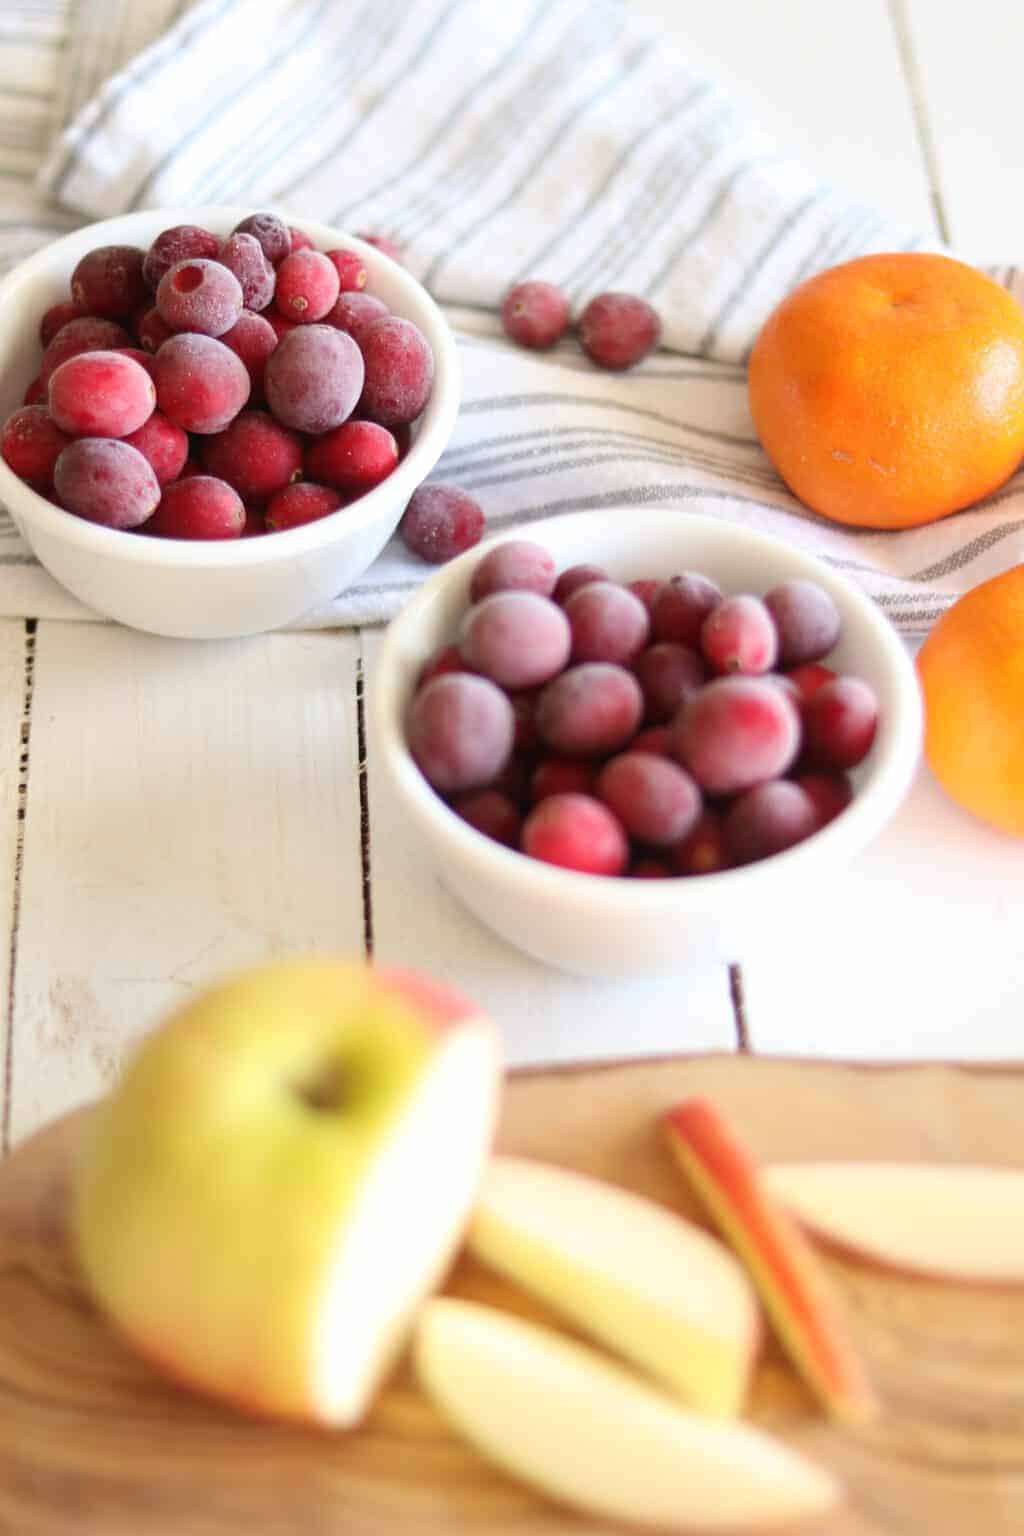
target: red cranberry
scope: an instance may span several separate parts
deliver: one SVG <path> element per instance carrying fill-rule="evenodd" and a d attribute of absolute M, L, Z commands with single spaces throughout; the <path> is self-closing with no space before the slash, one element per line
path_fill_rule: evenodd
<path fill-rule="evenodd" d="M 252 236 L 241 232 L 229 236 L 216 259 L 235 276 L 241 288 L 243 305 L 246 310 L 259 312 L 266 309 L 275 295 L 275 271 L 265 256 L 259 242 Z"/>
<path fill-rule="evenodd" d="M 662 584 L 657 578 L 641 578 L 627 583 L 628 590 L 638 597 L 648 611 L 649 616 L 653 616 L 653 607 L 654 599 Z"/>
<path fill-rule="evenodd" d="M 725 817 L 724 826 L 725 839 L 732 863 L 739 865 L 753 863 L 788 849 L 811 835 L 819 826 L 816 808 L 811 798 L 798 784 L 783 779 L 753 787 L 734 801 Z"/>
<path fill-rule="evenodd" d="M 59 366 L 73 356 L 90 351 L 109 350 L 131 346 L 132 338 L 122 327 L 112 320 L 90 317 L 81 317 L 67 323 L 55 336 L 44 351 L 40 367 L 40 380 L 47 386 L 51 376 Z"/>
<path fill-rule="evenodd" d="M 359 407 L 363 414 L 385 426 L 411 422 L 421 413 L 430 395 L 434 374 L 433 354 L 424 336 L 412 322 L 395 317 L 377 321 L 365 333 L 360 343 L 365 365 L 365 381 Z"/>
<path fill-rule="evenodd" d="M 784 773 L 796 757 L 801 737 L 799 714 L 783 692 L 761 677 L 718 678 L 690 697 L 671 729 L 673 753 L 710 795 L 736 794 Z"/>
<path fill-rule="evenodd" d="M 290 249 L 291 253 L 301 250 L 314 248 L 312 239 L 304 232 L 293 226 L 288 226 L 288 231 L 291 238 L 291 244 Z"/>
<path fill-rule="evenodd" d="M 27 406 L 41 403 L 45 404 L 47 397 L 47 389 L 46 385 L 40 376 L 36 376 L 27 387 L 23 399 L 23 405 Z"/>
<path fill-rule="evenodd" d="M 658 642 L 641 653 L 632 665 L 644 694 L 646 719 L 657 724 L 668 722 L 674 718 L 683 702 L 700 688 L 706 680 L 707 672 L 701 657 L 690 648 L 670 642 Z"/>
<path fill-rule="evenodd" d="M 53 421 L 45 406 L 37 404 L 22 407 L 14 412 L 5 422 L 0 440 L 0 455 L 11 470 L 35 489 L 44 492 L 51 487 L 56 459 L 71 440 Z"/>
<path fill-rule="evenodd" d="M 65 300 L 55 304 L 45 311 L 40 322 L 39 337 L 41 345 L 45 349 L 56 334 L 66 323 L 81 316 L 82 312 L 73 300 Z"/>
<path fill-rule="evenodd" d="M 50 378 L 48 392 L 50 413 L 58 427 L 73 436 L 124 438 L 141 426 L 152 413 L 157 399 L 154 384 L 147 371 L 131 359 L 111 351 L 81 353 L 62 364 Z"/>
<path fill-rule="evenodd" d="M 368 233 L 359 233 L 356 237 L 379 251 L 384 255 L 403 265 L 403 252 L 401 247 L 387 237 Z"/>
<path fill-rule="evenodd" d="M 202 259 L 190 259 L 169 269 L 160 282 L 156 296 L 157 308 L 161 318 L 173 331 L 202 334 L 213 337 L 221 336 L 235 324 L 243 307 L 242 289 L 235 275 L 217 261 Z"/>
<path fill-rule="evenodd" d="M 651 603 L 652 636 L 657 640 L 677 643 L 695 649 L 699 648 L 701 631 L 705 619 L 722 600 L 723 594 L 715 584 L 699 573 L 688 572 L 671 578 L 660 586 Z"/>
<path fill-rule="evenodd" d="M 593 582 L 611 579 L 606 571 L 592 564 L 583 563 L 568 568 L 559 575 L 553 594 L 554 600 L 563 606 L 578 589 Z"/>
<path fill-rule="evenodd" d="M 630 836 L 642 843 L 657 846 L 672 846 L 693 830 L 702 810 L 701 794 L 692 777 L 674 762 L 657 754 L 628 751 L 611 759 L 599 773 L 596 790 L 598 797 L 611 809 Z"/>
<path fill-rule="evenodd" d="M 713 810 L 705 809 L 693 829 L 671 851 L 671 861 L 676 874 L 684 876 L 706 875 L 730 868 L 730 860 L 725 845 L 722 817 Z"/>
<path fill-rule="evenodd" d="M 367 270 L 361 258 L 353 251 L 342 249 L 335 249 L 325 253 L 327 258 L 334 266 L 338 275 L 340 293 L 361 291 L 365 288 L 367 281 Z"/>
<path fill-rule="evenodd" d="M 278 420 L 296 430 L 314 434 L 326 432 L 339 425 L 349 417 L 359 398 L 364 376 L 362 355 L 351 337 L 326 325 L 304 325 L 295 328 L 282 338 L 265 365 L 264 386 L 270 409 Z"/>
<path fill-rule="evenodd" d="M 271 307 L 265 312 L 263 316 L 272 327 L 278 340 L 282 340 L 284 336 L 297 328 L 297 324 L 279 313 L 275 308 Z"/>
<path fill-rule="evenodd" d="M 230 349 L 212 337 L 194 334 L 175 335 L 162 345 L 155 359 L 157 403 L 164 414 L 187 431 L 207 435 L 222 431 L 246 404 L 250 389 L 249 375 L 239 357 Z"/>
<path fill-rule="evenodd" d="M 127 357 L 142 367 L 155 382 L 154 355 L 137 347 L 113 348 L 115 355 Z"/>
<path fill-rule="evenodd" d="M 470 589 L 470 600 L 476 602 L 498 591 L 517 590 L 533 591 L 544 597 L 551 597 L 556 581 L 554 560 L 543 546 L 529 540 L 513 539 L 504 541 L 493 548 L 482 558 L 474 571 Z"/>
<path fill-rule="evenodd" d="M 657 346 L 660 336 L 660 321 L 655 310 L 642 299 L 625 293 L 604 293 L 590 301 L 580 316 L 578 329 L 581 345 L 589 357 L 600 366 L 615 371 L 628 369 L 643 359 Z"/>
<path fill-rule="evenodd" d="M 266 362 L 278 343 L 278 337 L 271 323 L 262 315 L 243 309 L 234 326 L 220 337 L 221 342 L 240 357 L 249 375 L 251 387 L 250 401 L 255 403 L 263 399 L 263 382 Z"/>
<path fill-rule="evenodd" d="M 176 333 L 164 322 L 154 304 L 139 320 L 136 326 L 136 335 L 142 349 L 156 354 L 162 344 Z"/>
<path fill-rule="evenodd" d="M 839 772 L 830 774 L 807 772 L 795 775 L 794 781 L 810 797 L 815 809 L 817 828 L 823 827 L 834 819 L 853 801 L 853 785 L 845 773 Z"/>
<path fill-rule="evenodd" d="M 522 850 L 530 856 L 561 867 L 582 872 L 607 875 L 620 875 L 628 864 L 629 846 L 625 832 L 613 813 L 598 800 L 583 794 L 561 794 L 547 797 L 531 812 L 524 825 L 522 833 Z"/>
<path fill-rule="evenodd" d="M 572 793 L 592 794 L 596 778 L 596 770 L 592 764 L 578 759 L 559 757 L 547 757 L 535 768 L 529 783 L 530 798 L 535 804 L 553 795 Z"/>
<path fill-rule="evenodd" d="M 423 687 L 435 677 L 445 675 L 449 673 L 468 672 L 472 670 L 465 663 L 457 646 L 447 645 L 434 654 L 422 668 L 417 681 L 417 688 Z"/>
<path fill-rule="evenodd" d="M 223 431 L 207 437 L 201 445 L 200 456 L 206 473 L 225 481 L 247 502 L 267 499 L 302 476 L 303 446 L 299 436 L 281 425 L 266 412 L 245 409 Z"/>
<path fill-rule="evenodd" d="M 209 475 L 197 475 L 176 481 L 165 488 L 159 505 L 146 530 L 164 538 L 196 540 L 220 540 L 240 537 L 245 521 L 245 509 L 239 495 L 225 482 Z"/>
<path fill-rule="evenodd" d="M 629 744 L 629 752 L 648 752 L 660 756 L 671 756 L 671 738 L 669 730 L 666 725 L 649 726 L 638 732 Z"/>
<path fill-rule="evenodd" d="M 84 519 L 115 529 L 135 528 L 147 520 L 160 501 L 160 487 L 152 467 L 138 450 L 123 441 L 109 438 L 80 438 L 63 449 L 56 462 L 54 473 L 54 485 L 60 505 Z"/>
<path fill-rule="evenodd" d="M 359 420 L 350 420 L 311 441 L 306 452 L 305 469 L 310 478 L 351 494 L 360 494 L 373 488 L 389 475 L 398 462 L 398 449 L 394 436 L 385 428 L 375 423 Z"/>
<path fill-rule="evenodd" d="M 389 311 L 382 301 L 371 295 L 359 292 L 342 292 L 325 318 L 325 322 L 351 335 L 360 347 L 369 328 L 377 321 L 388 317 Z"/>
<path fill-rule="evenodd" d="M 525 281 L 512 287 L 505 296 L 501 311 L 502 323 L 507 335 L 521 345 L 534 349 L 553 347 L 566 331 L 570 318 L 569 302 L 561 290 L 551 283 L 540 281 Z"/>
<path fill-rule="evenodd" d="M 433 564 L 443 563 L 466 551 L 480 541 L 484 528 L 483 512 L 478 503 L 465 492 L 452 485 L 424 484 L 413 493 L 399 526 L 399 532 L 407 548 L 422 559 Z"/>
<path fill-rule="evenodd" d="M 179 477 L 185 466 L 188 456 L 189 441 L 186 432 L 155 409 L 146 422 L 124 440 L 141 452 L 153 469 L 161 488 Z"/>
<path fill-rule="evenodd" d="M 232 233 L 243 233 L 253 235 L 262 247 L 264 254 L 275 268 L 291 252 L 291 237 L 288 226 L 275 214 L 263 212 L 251 215 L 241 221 Z"/>
<path fill-rule="evenodd" d="M 482 834 L 511 848 L 518 848 L 521 824 L 521 817 L 514 803 L 505 795 L 493 788 L 460 796 L 453 803 L 453 808 L 460 817 Z"/>
<path fill-rule="evenodd" d="M 111 245 L 96 248 L 89 252 L 79 261 L 72 274 L 70 288 L 72 300 L 82 314 L 116 320 L 128 319 L 147 299 L 147 287 L 142 272 L 144 252 L 135 246 Z"/>
<path fill-rule="evenodd" d="M 143 277 L 149 289 L 155 292 L 162 278 L 169 268 L 184 260 L 197 258 L 212 259 L 217 257 L 220 247 L 219 238 L 209 231 L 195 225 L 180 225 L 166 229 L 156 237 L 145 256 L 143 264 Z"/>
<path fill-rule="evenodd" d="M 841 676 L 819 688 L 806 706 L 804 714 L 808 760 L 831 770 L 844 770 L 854 767 L 865 758 L 875 739 L 879 715 L 876 697 L 868 684 L 857 677 Z"/>
<path fill-rule="evenodd" d="M 342 497 L 332 488 L 304 481 L 289 486 L 277 492 L 270 502 L 265 514 L 266 527 L 272 531 L 282 531 L 316 521 L 339 509 L 343 504 Z"/>
<path fill-rule="evenodd" d="M 639 728 L 643 707 L 642 693 L 633 675 L 621 667 L 610 663 L 593 662 L 572 666 L 548 683 L 540 698 L 537 715 L 539 733 L 547 746 L 563 756 L 596 757 L 607 756 L 624 748 Z"/>
<path fill-rule="evenodd" d="M 275 305 L 286 317 L 300 324 L 314 323 L 323 319 L 332 308 L 339 295 L 339 274 L 333 263 L 323 254 L 314 250 L 306 250 L 287 256 L 278 268 L 276 276 Z"/>

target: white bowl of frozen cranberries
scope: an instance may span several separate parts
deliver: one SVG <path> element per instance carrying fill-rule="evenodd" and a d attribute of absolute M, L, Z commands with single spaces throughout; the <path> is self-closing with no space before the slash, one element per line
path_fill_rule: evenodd
<path fill-rule="evenodd" d="M 772 538 L 704 515 L 624 509 L 576 514 L 525 527 L 478 547 L 440 570 L 390 626 L 377 669 L 374 700 L 383 763 L 401 803 L 434 855 L 440 877 L 483 922 L 530 955 L 573 973 L 615 977 L 678 972 L 705 961 L 733 961 L 829 903 L 829 876 L 874 838 L 910 785 L 919 753 L 922 714 L 914 671 L 901 638 L 870 599 L 832 569 Z"/>
<path fill-rule="evenodd" d="M 86 227 L 32 255 L 0 286 L 0 426 L 30 402 L 32 409 L 4 433 L 0 496 L 36 555 L 53 576 L 90 608 L 141 630 L 192 638 L 232 637 L 281 627 L 335 596 L 363 574 L 394 531 L 409 498 L 437 461 L 454 427 L 460 396 L 459 364 L 449 327 L 428 294 L 397 262 L 366 242 L 305 219 L 235 206 L 139 212 Z M 412 359 L 397 394 L 388 393 L 391 359 Z M 193 235 L 159 240 L 165 231 L 193 230 Z"/>

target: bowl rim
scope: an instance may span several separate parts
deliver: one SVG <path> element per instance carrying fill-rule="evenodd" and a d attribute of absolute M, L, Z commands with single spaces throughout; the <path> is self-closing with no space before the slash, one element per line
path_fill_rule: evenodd
<path fill-rule="evenodd" d="M 75 516 L 32 489 L 0 459 L 0 497 L 17 523 L 23 517 L 43 534 L 79 548 L 131 564 L 170 569 L 241 569 L 315 552 L 368 527 L 400 501 L 404 505 L 437 463 L 453 431 L 461 401 L 462 375 L 455 337 L 442 311 L 424 287 L 404 267 L 361 239 L 303 216 L 275 209 L 281 219 L 309 234 L 319 248 L 346 247 L 361 256 L 370 275 L 384 271 L 390 283 L 396 284 L 431 344 L 435 361 L 434 383 L 419 429 L 406 455 L 386 479 L 348 505 L 309 524 L 275 533 L 270 537 L 204 541 L 132 536 L 133 530 L 114 530 Z M 0 284 L 0 307 L 16 301 L 18 288 L 51 271 L 56 260 L 95 233 L 103 245 L 102 233 L 116 229 L 119 243 L 127 237 L 132 226 L 166 228 L 185 223 L 232 227 L 254 211 L 247 205 L 217 204 L 188 208 L 161 208 L 141 210 L 88 224 L 44 245 L 7 273 Z"/>
<path fill-rule="evenodd" d="M 805 870 L 807 876 L 863 849 L 891 817 L 908 792 L 920 759 L 923 730 L 923 707 L 915 669 L 901 635 L 862 589 L 819 559 L 777 537 L 700 512 L 625 506 L 537 520 L 495 535 L 451 562 L 431 578 L 390 623 L 376 664 L 373 697 L 379 756 L 397 794 L 434 848 L 452 841 L 463 859 L 526 897 L 561 895 L 601 911 L 664 912 L 668 906 L 683 915 L 724 903 L 742 890 L 744 902 Z M 752 564 L 758 553 L 784 554 L 792 564 L 792 576 L 818 581 L 873 635 L 893 687 L 897 702 L 883 718 L 874 746 L 871 776 L 840 815 L 800 844 L 756 863 L 699 876 L 644 880 L 590 874 L 546 864 L 496 842 L 462 820 L 424 779 L 405 742 L 399 674 L 404 670 L 403 636 L 442 590 L 468 580 L 469 572 L 489 549 L 510 539 L 543 539 L 546 531 L 596 525 L 598 542 L 601 529 L 619 526 L 623 517 L 684 536 L 688 530 L 751 550 Z"/>

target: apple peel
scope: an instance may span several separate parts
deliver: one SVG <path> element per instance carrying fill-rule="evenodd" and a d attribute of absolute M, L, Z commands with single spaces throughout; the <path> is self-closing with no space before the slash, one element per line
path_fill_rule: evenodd
<path fill-rule="evenodd" d="M 854 1425 L 872 1419 L 878 1411 L 877 1398 L 848 1332 L 839 1306 L 816 1254 L 800 1229 L 774 1197 L 753 1158 L 716 1107 L 705 1098 L 694 1098 L 676 1106 L 662 1121 L 669 1148 L 705 1209 L 746 1266 L 779 1338 L 796 1369 L 829 1414 L 838 1421 Z"/>

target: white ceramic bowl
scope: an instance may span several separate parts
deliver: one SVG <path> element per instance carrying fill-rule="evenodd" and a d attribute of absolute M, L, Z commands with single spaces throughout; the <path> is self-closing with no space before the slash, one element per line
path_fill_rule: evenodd
<path fill-rule="evenodd" d="M 915 673 L 902 640 L 872 601 L 832 569 L 772 538 L 709 516 L 623 509 L 575 514 L 513 530 L 501 537 L 534 538 L 551 550 L 559 570 L 580 562 L 594 562 L 622 581 L 697 569 L 729 591 L 765 592 L 784 578 L 812 578 L 832 594 L 841 612 L 844 632 L 830 664 L 869 681 L 879 700 L 882 721 L 871 754 L 855 774 L 857 797 L 835 821 L 801 845 L 755 865 L 703 877 L 642 881 L 600 877 L 561 870 L 507 849 L 474 830 L 447 807 L 422 777 L 405 744 L 404 717 L 421 665 L 432 652 L 454 638 L 476 564 L 495 538 L 441 569 L 391 624 L 377 667 L 373 696 L 382 764 L 409 819 L 429 847 L 441 878 L 482 921 L 520 949 L 561 969 L 591 976 L 620 977 L 679 972 L 699 962 L 737 960 L 759 941 L 780 931 L 798 932 L 802 912 L 812 915 L 828 900 L 828 877 L 868 843 L 892 815 L 912 780 L 919 753 L 923 717 Z"/>
<path fill-rule="evenodd" d="M 395 530 L 409 498 L 440 457 L 454 427 L 461 391 L 460 369 L 453 337 L 437 306 L 417 281 L 370 245 L 301 217 L 281 215 L 307 232 L 320 250 L 344 246 L 359 252 L 369 272 L 367 290 L 422 330 L 433 349 L 436 367 L 433 391 L 407 456 L 384 482 L 347 508 L 305 527 L 241 541 L 203 542 L 158 539 L 102 528 L 67 513 L 31 490 L 0 460 L 0 497 L 39 560 L 58 581 L 88 606 L 125 624 L 164 635 L 194 638 L 234 637 L 281 627 L 341 592 L 367 569 Z M 254 209 L 217 206 L 140 212 L 90 225 L 38 251 L 12 271 L 0 286 L 0 422 L 19 405 L 39 360 L 38 324 L 44 310 L 67 295 L 69 277 L 81 256 L 97 246 L 121 242 L 146 247 L 163 228 L 191 222 L 225 235 Z"/>

